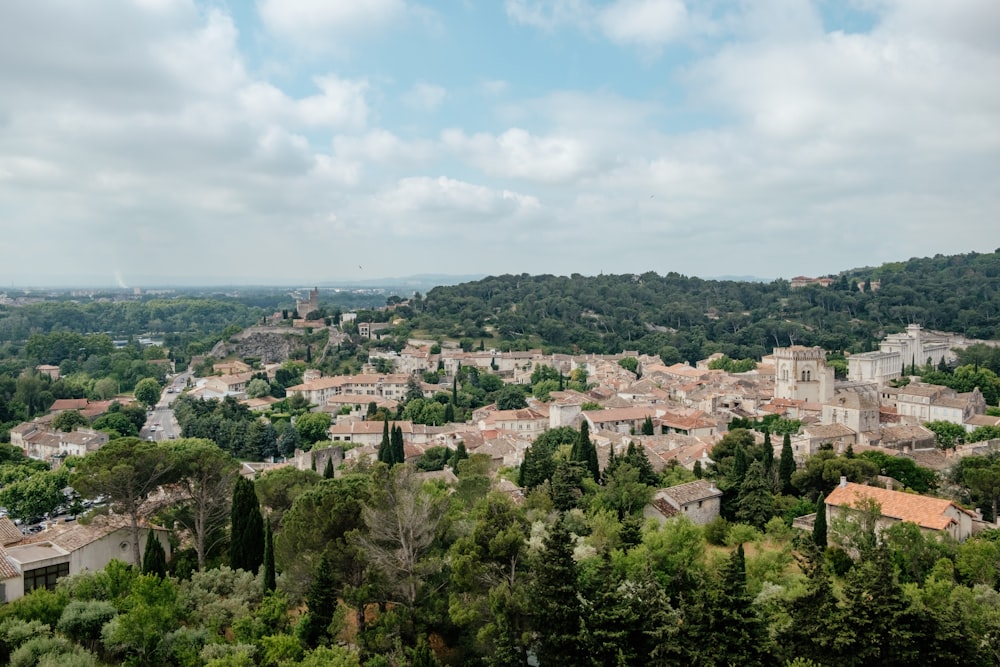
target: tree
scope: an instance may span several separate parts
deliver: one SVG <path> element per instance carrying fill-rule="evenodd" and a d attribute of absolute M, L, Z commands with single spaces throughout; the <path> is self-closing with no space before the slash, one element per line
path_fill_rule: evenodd
<path fill-rule="evenodd" d="M 36 520 L 43 515 L 51 512 L 66 500 L 63 490 L 67 486 L 68 473 L 65 469 L 49 470 L 33 470 L 33 466 L 18 466 L 16 470 L 25 477 L 6 482 L 0 490 L 0 504 L 7 508 L 11 517 L 25 521 Z"/>
<path fill-rule="evenodd" d="M 52 427 L 63 432 L 72 432 L 76 426 L 89 426 L 89 420 L 76 410 L 66 410 L 61 412 L 53 418 Z"/>
<path fill-rule="evenodd" d="M 142 573 L 154 575 L 162 579 L 167 575 L 167 565 L 165 551 L 159 540 L 158 540 L 152 527 L 151 526 L 147 534 L 146 543 L 142 563 Z"/>
<path fill-rule="evenodd" d="M 389 599 L 400 604 L 411 614 L 424 598 L 430 575 L 440 567 L 440 561 L 427 558 L 445 511 L 446 498 L 430 494 L 422 489 L 412 467 L 407 464 L 393 467 L 386 485 L 374 499 L 363 507 L 362 515 L 367 531 L 356 533 L 352 539 L 362 550 L 370 566 L 385 578 Z"/>
<path fill-rule="evenodd" d="M 334 477 L 333 456 L 327 458 L 326 464 L 324 468 L 323 477 L 325 479 L 331 479 Z"/>
<path fill-rule="evenodd" d="M 944 421 L 931 421 L 923 423 L 925 427 L 935 433 L 935 441 L 938 447 L 944 449 L 949 449 L 965 442 L 966 432 L 962 425 Z"/>
<path fill-rule="evenodd" d="M 234 487 L 231 515 L 231 526 L 229 556 L 230 566 L 234 569 L 240 569 L 256 573 L 263 561 L 264 539 L 263 522 L 258 501 L 253 484 L 249 479 L 239 476 Z"/>
<path fill-rule="evenodd" d="M 330 625 L 333 621 L 337 605 L 337 599 L 333 566 L 328 557 L 325 553 L 321 559 L 309 590 L 306 600 L 308 615 L 302 622 L 306 624 L 302 632 L 303 641 L 309 648 L 314 648 L 330 640 Z"/>
<path fill-rule="evenodd" d="M 736 502 L 736 518 L 742 522 L 752 525 L 759 529 L 763 529 L 764 525 L 774 516 L 775 508 L 773 492 L 773 484 L 766 474 L 762 462 L 754 460 L 749 466 L 740 486 Z"/>
<path fill-rule="evenodd" d="M 535 601 L 534 610 L 536 642 L 536 651 L 540 665 L 564 665 L 574 667 L 585 664 L 587 660 L 580 637 L 582 608 L 577 589 L 577 567 L 573 557 L 573 540 L 563 517 L 559 517 L 549 529 L 548 535 L 545 539 L 535 569 L 535 581 L 530 594 Z"/>
<path fill-rule="evenodd" d="M 235 459 L 212 442 L 204 439 L 181 439 L 172 443 L 171 450 L 175 470 L 178 508 L 173 518 L 191 534 L 198 560 L 198 571 L 205 571 L 207 555 L 216 546 L 225 540 L 225 526 L 230 516 L 234 486 L 238 475 L 238 465 Z"/>
<path fill-rule="evenodd" d="M 655 434 L 654 425 L 651 416 L 647 415 L 644 421 L 642 426 L 641 433 L 644 436 L 651 436 Z"/>
<path fill-rule="evenodd" d="M 826 511 L 825 496 L 821 493 L 817 499 L 816 506 L 816 513 L 813 531 L 813 540 L 816 546 L 822 549 L 827 548 L 827 526 Z"/>
<path fill-rule="evenodd" d="M 152 510 L 146 503 L 151 493 L 164 484 L 174 481 L 174 460 L 168 448 L 136 438 L 120 438 L 109 442 L 98 450 L 87 455 L 79 461 L 71 478 L 71 486 L 85 497 L 108 496 L 113 511 L 129 516 L 133 556 L 132 562 L 137 565 L 142 562 L 139 547 L 139 520 L 141 515 Z"/>
<path fill-rule="evenodd" d="M 156 405 L 160 398 L 162 389 L 158 381 L 154 378 L 144 378 L 137 383 L 134 390 L 135 399 L 151 409 Z"/>
<path fill-rule="evenodd" d="M 270 383 L 266 380 L 255 377 L 248 382 L 246 386 L 246 393 L 249 398 L 256 398 L 270 395 L 271 389 Z"/>
<path fill-rule="evenodd" d="M 498 410 L 509 410 L 522 409 L 527 407 L 527 405 L 524 394 L 520 388 L 516 385 L 504 385 L 498 392 L 496 398 L 496 405 Z"/>
<path fill-rule="evenodd" d="M 319 441 L 329 439 L 327 433 L 331 423 L 331 417 L 329 413 L 323 412 L 305 413 L 296 418 L 295 428 L 302 442 L 311 445 Z"/>
<path fill-rule="evenodd" d="M 274 549 L 272 528 L 269 521 L 265 521 L 265 532 L 263 561 L 262 565 L 263 569 L 263 581 L 262 583 L 265 593 L 272 592 L 276 589 L 276 573 Z"/>
<path fill-rule="evenodd" d="M 403 437 L 402 426 L 395 426 L 392 431 L 391 436 L 391 446 L 392 460 L 393 464 L 399 464 L 404 463 L 405 459 L 404 439 Z"/>
<path fill-rule="evenodd" d="M 388 420 L 384 420 L 383 425 L 383 434 L 377 454 L 377 460 L 390 466 L 394 463 L 394 459 L 391 440 Z"/>
<path fill-rule="evenodd" d="M 570 460 L 581 463 L 583 467 L 595 481 L 600 481 L 600 473 L 597 455 L 596 448 L 589 436 L 589 428 L 587 420 L 583 420 L 581 424 L 579 436 L 571 451 Z"/>

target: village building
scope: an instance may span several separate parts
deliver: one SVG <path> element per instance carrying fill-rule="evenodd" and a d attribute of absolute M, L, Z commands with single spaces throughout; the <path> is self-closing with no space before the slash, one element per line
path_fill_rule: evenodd
<path fill-rule="evenodd" d="M 676 516 L 685 516 L 698 525 L 706 525 L 720 515 L 722 492 L 710 480 L 695 480 L 695 481 L 655 491 L 651 504 L 646 506 L 643 513 L 645 518 L 655 518 L 661 523 Z"/>
<path fill-rule="evenodd" d="M 865 503 L 872 501 L 877 504 L 880 513 L 875 530 L 881 532 L 899 522 L 910 522 L 916 524 L 924 532 L 934 534 L 945 534 L 960 543 L 973 534 L 976 515 L 948 500 L 851 483 L 842 477 L 839 485 L 825 499 L 828 525 L 833 525 L 832 520 L 837 516 L 855 517 L 865 510 Z"/>

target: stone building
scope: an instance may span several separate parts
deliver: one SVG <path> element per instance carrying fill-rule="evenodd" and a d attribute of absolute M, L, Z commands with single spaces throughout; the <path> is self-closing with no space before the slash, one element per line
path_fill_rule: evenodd
<path fill-rule="evenodd" d="M 792 346 L 785 348 L 775 348 L 773 354 L 776 375 L 775 380 L 774 397 L 818 403 L 824 403 L 832 398 L 834 391 L 834 369 L 826 365 L 826 351 L 819 347 Z"/>

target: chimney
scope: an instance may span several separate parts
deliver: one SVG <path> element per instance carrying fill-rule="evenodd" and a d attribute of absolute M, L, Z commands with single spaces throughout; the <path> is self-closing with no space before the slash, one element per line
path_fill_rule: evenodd
<path fill-rule="evenodd" d="M 847 477 L 845 476 L 841 476 L 840 479 L 839 487 L 842 488 L 846 488 L 847 484 Z"/>

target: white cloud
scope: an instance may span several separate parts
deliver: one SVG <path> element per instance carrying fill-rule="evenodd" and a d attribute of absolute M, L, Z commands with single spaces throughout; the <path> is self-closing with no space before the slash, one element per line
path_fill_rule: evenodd
<path fill-rule="evenodd" d="M 434 142 L 426 140 L 406 141 L 389 131 L 381 128 L 377 128 L 360 135 L 337 135 L 333 141 L 334 151 L 339 157 L 359 161 L 398 165 L 417 165 L 425 163 L 432 159 L 440 152 Z"/>
<path fill-rule="evenodd" d="M 707 14 L 689 11 L 683 0 L 615 0 L 607 4 L 596 4 L 587 0 L 507 0 L 505 6 L 508 17 L 516 23 L 547 31 L 553 31 L 564 27 L 589 32 L 595 32 L 618 44 L 656 50 L 666 44 L 713 32 L 715 21 Z"/>
<path fill-rule="evenodd" d="M 564 182 L 576 178 L 593 169 L 593 161 L 587 146 L 579 139 L 569 136 L 555 136 L 537 137 L 520 128 L 512 128 L 496 136 L 483 133 L 468 135 L 459 129 L 446 130 L 442 136 L 443 143 L 458 157 L 469 162 L 488 174 L 533 181 L 550 182 Z"/>
<path fill-rule="evenodd" d="M 682 0 L 619 0 L 600 11 L 597 18 L 599 25 L 606 36 L 613 41 L 623 44 L 637 44 L 643 46 L 658 46 L 683 36 L 688 28 L 688 12 Z"/>
<path fill-rule="evenodd" d="M 289 41 L 321 51 L 341 50 L 344 41 L 382 29 L 405 18 L 410 9 L 404 0 L 258 0 L 257 7 L 262 22 L 267 30 Z"/>
<path fill-rule="evenodd" d="M 376 196 L 376 207 L 386 220 L 390 220 L 396 234 L 404 236 L 419 236 L 429 234 L 444 236 L 453 231 L 476 232 L 466 228 L 470 224 L 498 225 L 531 215 L 540 208 L 540 202 L 534 197 L 507 190 L 499 190 L 442 176 L 437 178 L 423 177 L 411 177 L 402 179 L 392 188 Z"/>
<path fill-rule="evenodd" d="M 429 112 L 437 110 L 445 100 L 447 96 L 447 91 L 443 87 L 436 85 L 423 82 L 418 82 L 408 91 L 403 96 L 403 100 L 406 105 L 413 109 L 425 112 Z"/>
<path fill-rule="evenodd" d="M 584 26 L 591 20 L 593 10 L 585 0 L 506 0 L 505 7 L 507 15 L 515 22 L 541 29 L 550 30 L 567 25 Z"/>

